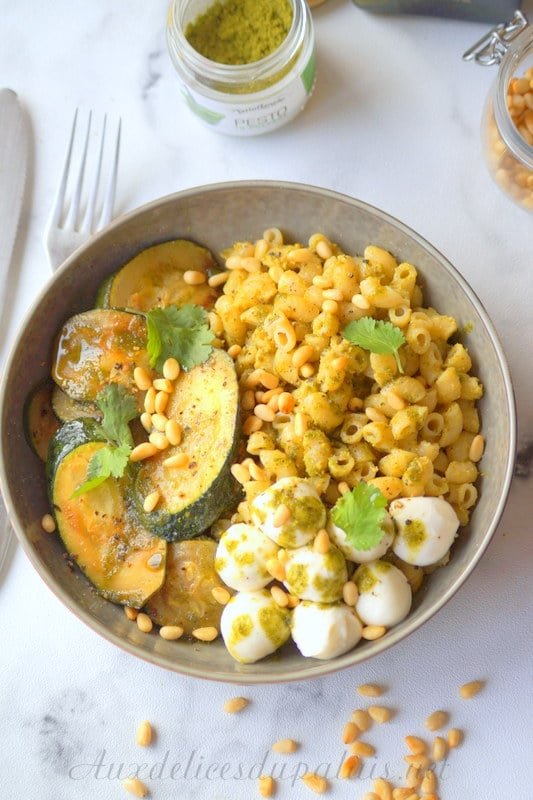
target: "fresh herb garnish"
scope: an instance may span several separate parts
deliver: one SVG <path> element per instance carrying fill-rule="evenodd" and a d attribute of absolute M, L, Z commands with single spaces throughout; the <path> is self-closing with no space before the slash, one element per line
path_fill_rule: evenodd
<path fill-rule="evenodd" d="M 385 533 L 382 524 L 386 517 L 386 511 L 387 501 L 380 489 L 361 480 L 351 491 L 347 492 L 338 499 L 331 512 L 331 517 L 334 523 L 346 533 L 347 541 L 358 550 L 368 550 L 378 545 L 381 541 Z"/>
<path fill-rule="evenodd" d="M 394 354 L 399 373 L 403 373 L 403 368 L 399 356 L 399 349 L 406 341 L 401 329 L 389 322 L 377 320 L 372 317 L 362 317 L 361 319 L 348 323 L 343 330 L 344 337 L 351 343 L 377 354 Z"/>
<path fill-rule="evenodd" d="M 129 426 L 129 422 L 139 415 L 134 397 L 126 392 L 123 386 L 112 383 L 100 391 L 96 399 L 96 404 L 101 411 L 103 415 L 100 427 L 103 434 L 108 439 L 108 443 L 94 453 L 89 462 L 86 481 L 73 493 L 72 497 L 76 497 L 96 487 L 102 483 L 109 477 L 119 478 L 124 474 L 133 445 L 133 438 Z"/>
<path fill-rule="evenodd" d="M 212 351 L 213 335 L 209 328 L 207 312 L 201 307 L 192 304 L 188 304 L 179 308 L 173 305 L 163 308 L 155 308 L 146 313 L 148 336 L 147 349 L 151 366 L 162 372 L 164 361 L 170 357 L 177 359 L 183 369 L 187 370 L 206 361 Z"/>

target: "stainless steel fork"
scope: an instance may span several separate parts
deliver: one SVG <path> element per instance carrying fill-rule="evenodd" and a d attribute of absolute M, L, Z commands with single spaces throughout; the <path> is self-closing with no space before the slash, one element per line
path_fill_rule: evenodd
<path fill-rule="evenodd" d="M 77 132 L 79 115 L 76 109 L 66 159 L 57 194 L 45 232 L 45 242 L 52 270 L 56 269 L 92 234 L 109 222 L 113 215 L 117 179 L 121 130 L 121 121 L 119 118 L 115 134 L 110 144 L 107 135 L 108 116 L 104 116 L 100 135 L 94 143 L 92 127 L 93 115 L 89 113 L 84 135 L 81 139 Z M 0 497 L 0 577 L 4 561 L 10 548 L 13 531 Z M 94 171 L 86 200 L 83 195 L 90 167 Z M 101 179 L 107 168 L 108 177 L 105 187 L 101 189 Z M 79 160 L 74 156 L 79 149 Z M 77 169 L 73 165 L 77 159 Z M 74 179 L 71 173 L 75 170 Z"/>
<path fill-rule="evenodd" d="M 115 134 L 110 143 L 107 134 L 108 121 L 105 115 L 99 138 L 93 142 L 93 113 L 89 113 L 84 135 L 79 136 L 78 131 L 79 115 L 76 109 L 63 172 L 55 201 L 45 234 L 45 244 L 53 271 L 92 234 L 109 222 L 112 218 L 115 198 L 121 135 L 121 122 L 119 118 Z M 89 167 L 92 167 L 93 175 L 86 199 L 82 201 Z M 101 179 L 106 167 L 108 174 L 106 185 L 101 188 Z M 75 166 L 75 157 L 77 144 L 79 152 L 77 168 Z"/>

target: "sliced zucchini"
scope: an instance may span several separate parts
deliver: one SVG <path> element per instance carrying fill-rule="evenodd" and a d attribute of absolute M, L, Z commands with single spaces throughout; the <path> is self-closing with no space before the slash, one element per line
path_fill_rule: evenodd
<path fill-rule="evenodd" d="M 177 239 L 152 246 L 143 250 L 103 283 L 98 293 L 96 304 L 106 308 L 125 308 L 144 311 L 157 307 L 164 307 L 172 304 L 178 307 L 190 303 L 210 309 L 219 294 L 205 282 L 198 285 L 191 285 L 184 280 L 184 273 L 189 270 L 205 272 L 208 276 L 219 269 L 211 253 L 205 248 L 189 240 Z"/>
<path fill-rule="evenodd" d="M 65 393 L 57 384 L 53 384 L 51 401 L 53 410 L 57 419 L 63 422 L 71 421 L 76 419 L 89 418 L 99 420 L 102 415 L 96 404 L 92 403 L 75 400 Z"/>
<path fill-rule="evenodd" d="M 216 587 L 224 587 L 214 568 L 216 542 L 210 539 L 195 539 L 169 543 L 167 553 L 167 561 L 165 579 L 161 588 L 148 600 L 145 610 L 159 626 L 169 625 L 182 627 L 186 636 L 190 635 L 195 628 L 212 626 L 218 629 L 223 606 L 213 598 L 212 589 Z"/>
<path fill-rule="evenodd" d="M 74 492 L 86 480 L 88 464 L 93 454 L 105 445 L 94 422 L 77 420 L 63 425 L 50 444 L 48 465 L 50 498 L 60 536 L 67 551 L 83 573 L 104 598 L 112 602 L 141 608 L 149 597 L 161 587 L 164 578 L 166 559 L 166 542 L 144 530 L 127 504 L 131 493 L 131 476 L 128 472 L 120 479 L 108 478 L 103 483 L 79 496 L 73 497 Z"/>
<path fill-rule="evenodd" d="M 24 411 L 25 431 L 27 440 L 33 450 L 42 461 L 47 462 L 48 448 L 50 440 L 61 424 L 53 411 L 52 396 L 54 384 L 50 379 L 46 379 L 35 387 L 26 400 Z"/>
<path fill-rule="evenodd" d="M 230 471 L 239 445 L 239 394 L 234 362 L 224 351 L 215 349 L 208 360 L 187 372 L 180 372 L 166 409 L 166 415 L 178 422 L 183 433 L 182 442 L 139 463 L 134 494 L 137 512 L 144 526 L 170 541 L 193 538 L 203 533 L 223 513 L 237 504 L 239 495 L 238 486 Z M 189 456 L 189 467 L 183 468 L 166 466 L 165 461 L 180 452 Z M 143 510 L 143 498 L 155 491 L 159 491 L 160 499 L 156 509 L 148 513 Z"/>
<path fill-rule="evenodd" d="M 141 366 L 150 372 L 149 359 L 146 349 L 147 335 L 146 321 L 142 315 L 112 309 L 94 309 L 77 314 L 68 320 L 57 334 L 52 359 L 52 377 L 61 389 L 73 399 L 83 402 L 94 402 L 100 390 L 110 383 L 121 384 L 140 400 L 140 395 L 133 378 L 134 367 Z"/>

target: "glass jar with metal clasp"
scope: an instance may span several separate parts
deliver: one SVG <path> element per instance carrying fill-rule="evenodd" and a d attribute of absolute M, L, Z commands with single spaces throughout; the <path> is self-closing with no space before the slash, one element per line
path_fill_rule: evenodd
<path fill-rule="evenodd" d="M 498 73 L 486 101 L 482 121 L 482 140 L 484 155 L 491 175 L 503 191 L 521 207 L 533 213 L 533 28 L 521 11 L 517 11 L 511 20 L 492 29 L 463 55 L 464 60 L 473 60 L 484 66 L 499 65 Z"/>

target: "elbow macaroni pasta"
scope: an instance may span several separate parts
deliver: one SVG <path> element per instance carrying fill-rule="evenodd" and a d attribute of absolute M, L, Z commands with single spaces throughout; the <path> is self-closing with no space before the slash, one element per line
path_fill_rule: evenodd
<path fill-rule="evenodd" d="M 397 261 L 391 253 L 370 243 L 360 255 L 347 254 L 320 232 L 312 235 L 306 244 L 286 242 L 279 228 L 269 228 L 256 242 L 238 242 L 223 252 L 228 274 L 209 320 L 214 334 L 233 356 L 241 387 L 245 461 L 257 464 L 257 480 L 249 479 L 243 485 L 246 497 L 235 518 L 248 519 L 248 500 L 283 476 L 298 475 L 311 481 L 326 504 L 332 505 L 341 494 L 362 479 L 380 488 L 387 499 L 422 495 L 442 496 L 453 506 L 464 526 L 477 500 L 478 466 L 469 458 L 473 438 L 479 434 L 480 424 L 476 401 L 483 395 L 482 383 L 471 373 L 472 361 L 465 345 L 448 339 L 459 330 L 456 319 L 424 304 L 415 264 Z M 341 334 L 346 323 L 365 316 L 387 321 L 401 329 L 406 341 L 399 350 L 403 371 L 399 372 L 395 356 L 374 353 L 349 343 Z"/>

